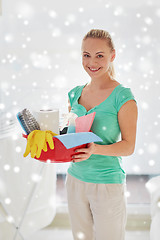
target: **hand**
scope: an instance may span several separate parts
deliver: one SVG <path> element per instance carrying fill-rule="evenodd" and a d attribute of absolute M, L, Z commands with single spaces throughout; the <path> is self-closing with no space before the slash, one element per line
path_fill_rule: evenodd
<path fill-rule="evenodd" d="M 75 153 L 80 152 L 80 154 L 77 154 L 72 156 L 73 162 L 79 162 L 83 161 L 87 159 L 93 154 L 94 154 L 96 148 L 96 144 L 92 142 L 87 144 L 87 148 L 83 148 L 77 149 L 74 151 L 77 152 Z"/>

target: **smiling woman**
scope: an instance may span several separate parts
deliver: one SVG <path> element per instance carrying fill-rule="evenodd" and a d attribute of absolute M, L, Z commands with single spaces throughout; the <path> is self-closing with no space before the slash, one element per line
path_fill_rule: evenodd
<path fill-rule="evenodd" d="M 148 210 L 149 217 L 151 202 L 145 184 L 148 180 L 156 175 L 160 175 L 160 163 L 159 159 L 160 153 L 160 121 L 159 60 L 160 54 L 159 45 L 160 33 L 159 29 L 160 9 L 160 0 L 153 0 L 138 0 L 130 1 L 126 0 L 104 1 L 96 0 L 80 1 L 68 0 L 53 1 L 47 0 L 40 4 L 40 0 L 30 1 L 25 0 L 5 1 L 0 0 L 2 7 L 1 11 L 2 19 L 0 23 L 0 36 L 2 47 L 0 56 L 1 62 L 0 73 L 1 77 L 0 84 L 0 175 L 0 201 L 6 209 L 10 210 L 0 225 L 0 239 L 14 239 L 15 227 L 7 221 L 15 220 L 17 222 L 26 203 L 30 198 L 31 189 L 34 184 L 32 174 L 38 174 L 42 164 L 36 160 L 23 159 L 23 153 L 25 149 L 26 140 L 22 138 L 22 131 L 15 117 L 16 113 L 26 107 L 31 110 L 58 108 L 60 112 L 60 126 L 67 113 L 67 91 L 75 92 L 75 96 L 69 95 L 69 103 L 71 115 L 76 111 L 83 116 L 95 106 L 96 116 L 94 126 L 96 131 L 103 132 L 105 141 L 109 134 L 113 130 L 107 121 L 115 116 L 112 112 L 108 111 L 109 105 L 116 106 L 114 101 L 122 85 L 107 86 L 99 88 L 90 83 L 91 76 L 82 68 L 80 61 L 84 54 L 88 60 L 94 57 L 98 62 L 105 58 L 103 48 L 95 49 L 94 56 L 90 49 L 85 49 L 86 53 L 81 52 L 80 42 L 85 34 L 90 37 L 101 41 L 105 40 L 106 46 L 110 46 L 110 38 L 101 39 L 102 35 L 105 36 L 105 31 L 88 31 L 97 26 L 108 31 L 114 41 L 115 57 L 114 61 L 109 63 L 109 70 L 114 64 L 116 76 L 110 74 L 112 85 L 116 81 L 131 89 L 138 104 L 138 125 L 135 152 L 130 156 L 122 157 L 121 168 L 126 171 L 127 193 L 126 191 L 128 219 L 126 230 L 131 229 L 135 232 L 127 233 L 126 240 L 148 240 L 147 236 L 142 237 L 147 226 L 147 220 L 143 218 L 144 208 Z M 29 210 L 26 216 L 26 224 L 21 225 L 25 231 L 22 238 L 30 240 L 59 239 L 72 240 L 71 236 L 67 238 L 65 231 L 57 231 L 57 227 L 65 227 L 65 215 L 61 215 L 55 230 L 53 228 L 43 234 L 38 229 L 43 228 L 42 223 L 47 224 L 48 220 L 47 213 L 54 219 L 55 208 L 68 214 L 66 191 L 64 185 L 68 163 L 56 163 L 57 181 L 53 179 L 54 175 L 51 168 L 56 164 L 47 164 L 46 181 L 43 177 L 37 191 L 41 194 L 35 194 L 35 201 L 33 200 L 33 213 Z M 95 160 L 91 158 L 81 161 L 83 156 L 79 156 L 69 168 L 76 167 L 80 170 L 84 164 L 81 175 L 86 174 L 90 175 L 91 165 L 93 168 L 95 162 L 101 166 L 101 158 L 110 159 L 111 156 L 97 154 L 98 158 Z M 87 71 L 93 76 L 98 75 L 102 69 L 96 72 L 98 65 L 92 64 L 93 69 Z M 116 146 L 110 140 L 109 144 L 97 146 L 108 150 Z M 57 190 L 57 204 L 54 199 L 54 183 L 58 183 Z M 108 173 L 104 171 L 94 175 L 94 179 Z M 39 234 L 32 238 L 31 235 L 37 225 L 37 230 Z M 118 113 L 129 104 L 133 101 L 129 100 L 121 107 Z M 84 235 L 82 233 L 77 235 L 82 239 Z M 3 219 L 3 215 L 0 211 L 0 219 Z M 160 235 L 155 231 L 158 240 Z M 19 228 L 19 233 L 22 233 L 22 228 Z M 60 235 L 54 236 L 55 231 Z M 59 181 L 60 176 L 63 181 Z"/>
<path fill-rule="evenodd" d="M 92 112 L 96 112 L 94 120 L 92 125 L 91 130 L 103 140 L 103 142 L 90 143 L 86 148 L 77 149 L 78 154 L 73 156 L 73 161 L 68 170 L 66 186 L 67 187 L 68 203 L 73 235 L 75 240 L 79 240 L 78 233 L 82 232 L 86 239 L 91 240 L 95 238 L 98 240 L 112 239 L 117 240 L 124 240 L 125 235 L 126 213 L 125 188 L 126 177 L 125 172 L 122 166 L 122 160 L 121 156 L 126 156 L 130 155 L 134 152 L 136 135 L 137 115 L 137 108 L 136 101 L 130 89 L 125 87 L 114 79 L 114 73 L 113 62 L 115 58 L 115 49 L 111 37 L 107 31 L 97 29 L 93 29 L 83 38 L 82 45 L 82 62 L 84 69 L 92 80 L 84 85 L 77 86 L 68 93 L 69 99 L 69 111 L 80 116 L 86 115 Z M 118 140 L 121 134 L 121 141 Z M 95 229 L 93 232 L 93 225 Z"/>

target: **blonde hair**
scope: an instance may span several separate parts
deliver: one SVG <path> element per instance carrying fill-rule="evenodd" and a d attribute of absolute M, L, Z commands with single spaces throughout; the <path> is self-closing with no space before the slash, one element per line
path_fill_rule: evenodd
<path fill-rule="evenodd" d="M 102 39 L 106 40 L 107 44 L 111 50 L 111 51 L 115 49 L 113 41 L 110 34 L 107 31 L 99 29 L 92 29 L 84 36 L 83 41 L 87 39 L 88 38 L 95 38 Z M 108 70 L 111 77 L 114 78 L 115 76 L 115 72 L 113 62 L 111 62 Z"/>

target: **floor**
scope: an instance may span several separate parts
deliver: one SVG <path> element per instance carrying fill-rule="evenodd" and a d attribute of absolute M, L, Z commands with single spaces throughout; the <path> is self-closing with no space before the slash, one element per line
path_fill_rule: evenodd
<path fill-rule="evenodd" d="M 51 230 L 44 229 L 34 234 L 25 240 L 58 240 L 73 240 L 73 239 L 72 235 L 71 230 L 57 229 L 49 229 Z M 149 232 L 147 231 L 140 232 L 138 231 L 136 232 L 135 230 L 134 232 L 130 231 L 128 232 L 126 232 L 126 239 L 124 240 L 149 240 Z"/>

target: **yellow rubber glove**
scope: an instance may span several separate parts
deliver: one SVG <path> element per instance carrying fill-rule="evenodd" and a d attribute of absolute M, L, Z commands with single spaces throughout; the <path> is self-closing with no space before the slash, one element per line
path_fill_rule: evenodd
<path fill-rule="evenodd" d="M 34 130 L 28 135 L 27 142 L 26 150 L 23 156 L 26 157 L 30 152 L 32 158 L 36 157 L 39 158 L 41 154 L 41 152 L 43 149 L 46 153 L 47 149 L 47 141 L 48 143 L 50 148 L 53 149 L 54 149 L 53 136 L 57 135 L 59 134 L 52 133 L 54 132 L 48 130 L 44 131 L 38 130 Z"/>
<path fill-rule="evenodd" d="M 28 136 L 27 140 L 27 144 L 25 152 L 23 155 L 25 157 L 29 155 L 27 154 L 29 154 L 31 150 L 31 146 L 33 145 L 34 135 L 36 134 L 37 130 L 35 130 L 31 132 Z"/>
<path fill-rule="evenodd" d="M 58 134 L 51 132 L 53 131 L 48 130 L 46 131 L 45 142 L 43 150 L 44 151 L 46 152 L 47 150 L 47 142 L 51 150 L 52 149 L 53 151 L 54 147 L 53 136 L 59 135 Z"/>
<path fill-rule="evenodd" d="M 44 148 L 45 140 L 45 133 L 46 135 L 45 131 L 42 131 L 40 130 L 36 132 L 34 136 L 33 143 L 31 147 L 31 157 L 34 158 L 36 156 L 38 158 L 40 157 L 42 149 Z"/>

